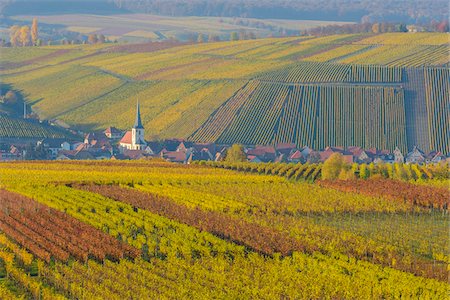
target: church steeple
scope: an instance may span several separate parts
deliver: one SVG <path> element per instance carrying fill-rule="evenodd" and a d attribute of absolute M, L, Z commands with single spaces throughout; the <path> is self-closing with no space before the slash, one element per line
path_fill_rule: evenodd
<path fill-rule="evenodd" d="M 138 99 L 137 104 L 136 117 L 134 126 L 133 127 L 133 128 L 142 129 L 144 128 L 141 122 L 140 111 L 139 101 Z"/>

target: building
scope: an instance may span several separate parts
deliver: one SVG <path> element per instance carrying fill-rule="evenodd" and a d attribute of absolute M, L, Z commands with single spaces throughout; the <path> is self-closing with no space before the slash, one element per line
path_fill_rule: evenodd
<path fill-rule="evenodd" d="M 407 154 L 406 159 L 405 158 L 406 163 L 416 163 L 421 164 L 425 162 L 425 154 L 416 146 L 415 146 L 412 151 Z"/>
<path fill-rule="evenodd" d="M 119 144 L 122 149 L 135 150 L 145 150 L 147 144 L 144 139 L 144 128 L 141 121 L 140 113 L 140 109 L 139 102 L 137 102 L 136 117 L 134 125 L 131 131 L 127 131 L 120 141 Z"/>
<path fill-rule="evenodd" d="M 397 163 L 403 163 L 404 161 L 404 156 L 398 147 L 396 147 L 393 153 L 394 155 L 394 162 Z"/>
<path fill-rule="evenodd" d="M 122 131 L 114 127 L 109 127 L 103 132 L 106 137 L 110 139 L 120 139 L 122 136 Z"/>

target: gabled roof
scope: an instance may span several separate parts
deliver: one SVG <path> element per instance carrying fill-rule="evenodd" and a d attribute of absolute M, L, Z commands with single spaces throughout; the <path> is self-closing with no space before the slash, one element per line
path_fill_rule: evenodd
<path fill-rule="evenodd" d="M 417 146 L 414 146 L 413 150 L 406 155 L 409 156 L 410 156 L 414 154 L 419 154 L 424 157 L 425 157 L 425 156 L 424 152 L 420 150 Z"/>
<path fill-rule="evenodd" d="M 56 139 L 50 138 L 46 138 L 40 141 L 41 143 L 42 144 L 50 148 L 61 148 L 61 144 L 65 141 L 67 140 L 59 138 Z"/>
<path fill-rule="evenodd" d="M 168 151 L 176 151 L 178 147 L 182 141 L 174 139 L 175 140 L 165 140 L 163 143 L 163 148 L 167 150 Z"/>
<path fill-rule="evenodd" d="M 298 160 L 304 157 L 303 156 L 303 155 L 300 150 L 297 150 L 289 156 L 289 159 L 292 160 Z"/>
<path fill-rule="evenodd" d="M 185 152 L 181 151 L 170 151 L 162 153 L 162 156 L 163 158 L 173 162 L 185 162 L 187 159 L 187 155 Z"/>
<path fill-rule="evenodd" d="M 276 145 L 276 148 L 277 150 L 292 149 L 296 148 L 296 144 L 292 143 L 280 143 Z"/>
<path fill-rule="evenodd" d="M 262 156 L 265 155 L 271 155 L 275 156 L 275 148 L 272 146 L 257 146 L 253 149 L 249 149 L 247 152 L 248 155 Z"/>
<path fill-rule="evenodd" d="M 131 150 L 127 149 L 123 151 L 123 155 L 128 158 L 131 159 L 139 159 L 147 156 L 147 153 L 143 150 Z"/>
<path fill-rule="evenodd" d="M 132 131 L 127 131 L 120 141 L 119 142 L 120 144 L 124 143 L 122 144 L 132 144 Z"/>
<path fill-rule="evenodd" d="M 122 132 L 118 129 L 114 127 L 109 127 L 102 133 L 109 134 L 118 134 Z"/>

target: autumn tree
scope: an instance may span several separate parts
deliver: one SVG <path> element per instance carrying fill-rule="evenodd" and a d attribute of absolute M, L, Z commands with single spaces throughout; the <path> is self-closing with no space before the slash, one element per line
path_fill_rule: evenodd
<path fill-rule="evenodd" d="M 20 29 L 20 41 L 22 45 L 22 46 L 26 46 L 30 44 L 30 28 L 27 26 L 22 26 Z"/>
<path fill-rule="evenodd" d="M 103 34 L 99 34 L 101 35 L 98 35 L 98 41 L 96 42 L 100 43 L 104 43 L 106 42 L 106 38 Z"/>
<path fill-rule="evenodd" d="M 327 180 L 325 179 L 333 180 L 338 178 L 341 172 L 345 165 L 342 154 L 340 153 L 333 153 L 325 162 L 322 168 L 322 179 Z"/>
<path fill-rule="evenodd" d="M 96 44 L 98 42 L 98 38 L 96 34 L 90 34 L 88 37 L 88 42 L 91 44 Z"/>
<path fill-rule="evenodd" d="M 10 89 L 5 95 L 3 101 L 4 103 L 9 105 L 13 105 L 17 104 L 17 98 L 16 94 L 12 91 Z"/>
<path fill-rule="evenodd" d="M 32 23 L 31 32 L 31 36 L 32 44 L 36 46 L 37 44 L 38 46 L 38 38 L 39 40 L 38 31 L 38 23 L 36 18 L 34 18 Z"/>
<path fill-rule="evenodd" d="M 208 42 L 215 42 L 220 41 L 220 40 L 219 36 L 212 34 L 211 33 L 208 37 Z"/>
<path fill-rule="evenodd" d="M 372 26 L 372 32 L 378 34 L 376 33 L 380 33 L 380 24 L 378 23 L 374 23 Z"/>
<path fill-rule="evenodd" d="M 199 43 L 203 43 L 204 41 L 204 37 L 202 33 L 199 33 L 197 38 L 197 42 Z"/>
<path fill-rule="evenodd" d="M 232 32 L 230 35 L 230 40 L 233 41 L 237 41 L 239 39 L 238 34 L 237 32 Z"/>
<path fill-rule="evenodd" d="M 20 26 L 16 25 L 15 25 L 10 28 L 10 42 L 12 46 L 18 46 L 20 43 Z"/>
<path fill-rule="evenodd" d="M 366 164 L 362 164 L 360 167 L 360 171 L 359 176 L 361 179 L 366 179 L 370 177 L 370 173 L 369 169 L 368 169 Z"/>
<path fill-rule="evenodd" d="M 243 146 L 238 144 L 234 144 L 227 150 L 225 160 L 227 162 L 243 162 L 247 161 Z"/>

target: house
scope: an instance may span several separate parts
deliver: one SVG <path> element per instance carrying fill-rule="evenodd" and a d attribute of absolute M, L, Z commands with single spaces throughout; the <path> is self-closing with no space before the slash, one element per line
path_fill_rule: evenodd
<path fill-rule="evenodd" d="M 192 151 L 195 152 L 199 152 L 207 150 L 212 156 L 213 154 L 213 157 L 216 152 L 217 147 L 216 146 L 214 143 L 194 143 L 192 146 Z"/>
<path fill-rule="evenodd" d="M 393 155 L 394 153 L 394 162 L 397 163 L 403 163 L 404 161 L 404 157 L 402 153 L 398 147 L 397 146 L 394 150 Z"/>
<path fill-rule="evenodd" d="M 366 150 L 362 150 L 358 156 L 356 156 L 356 162 L 360 163 L 364 163 L 368 164 L 374 161 L 377 157 L 376 152 Z"/>
<path fill-rule="evenodd" d="M 183 141 L 177 146 L 176 151 L 182 151 L 186 152 L 192 149 L 194 144 L 193 142 Z"/>
<path fill-rule="evenodd" d="M 82 148 L 83 149 L 75 150 L 63 150 L 59 151 L 58 156 L 57 154 L 56 160 L 92 160 L 97 158 L 90 152 L 89 151 Z"/>
<path fill-rule="evenodd" d="M 171 162 L 183 163 L 187 163 L 189 157 L 188 156 L 186 152 L 180 151 L 162 151 L 161 154 L 161 158 Z"/>
<path fill-rule="evenodd" d="M 300 148 L 301 153 L 306 160 L 311 153 L 312 151 L 312 149 L 311 149 L 307 146 L 303 147 L 301 150 Z"/>
<path fill-rule="evenodd" d="M 248 149 L 246 153 L 247 157 L 249 155 L 256 156 L 263 162 L 271 162 L 275 161 L 276 157 L 276 152 L 275 147 L 271 146 L 256 146 L 256 147 L 252 149 Z"/>
<path fill-rule="evenodd" d="M 284 154 L 286 157 L 294 151 L 298 149 L 297 148 L 296 144 L 292 143 L 280 143 L 275 146 L 276 150 L 279 154 Z"/>
<path fill-rule="evenodd" d="M 162 147 L 164 151 L 170 151 L 168 152 L 176 151 L 178 150 L 180 145 L 183 141 L 184 140 L 176 139 L 170 139 L 172 140 L 167 140 L 163 141 Z"/>
<path fill-rule="evenodd" d="M 0 161 L 4 161 L 19 160 L 23 159 L 24 153 L 23 155 L 23 150 L 20 149 L 14 145 L 8 146 L 10 145 L 4 144 L 0 144 Z"/>
<path fill-rule="evenodd" d="M 228 147 L 226 146 L 221 146 L 217 148 L 216 149 L 216 153 L 214 159 L 214 161 L 218 162 L 219 161 L 223 161 L 226 156 L 226 151 L 227 153 Z"/>
<path fill-rule="evenodd" d="M 416 146 L 415 146 L 412 151 L 407 154 L 406 159 L 405 158 L 406 163 L 416 163 L 420 164 L 425 162 L 425 154 Z"/>
<path fill-rule="evenodd" d="M 261 163 L 262 161 L 256 156 L 252 155 L 248 155 L 247 158 L 248 161 L 250 162 L 257 163 Z"/>
<path fill-rule="evenodd" d="M 301 151 L 299 150 L 297 150 L 295 151 L 289 155 L 287 160 L 290 162 L 295 163 L 304 163 L 306 160 Z"/>
<path fill-rule="evenodd" d="M 210 161 L 214 159 L 214 157 L 209 151 L 207 148 L 203 148 L 202 150 L 198 151 L 190 151 L 189 154 L 188 162 L 197 161 Z"/>
<path fill-rule="evenodd" d="M 134 160 L 147 158 L 150 155 L 144 150 L 140 150 L 124 149 L 123 152 L 123 156 L 127 159 Z"/>
<path fill-rule="evenodd" d="M 350 164 L 354 162 L 354 156 L 351 152 L 347 151 L 342 147 L 328 147 L 323 151 L 319 151 L 318 154 L 320 162 L 325 162 L 332 154 L 337 153 L 341 153 L 344 161 Z"/>
<path fill-rule="evenodd" d="M 118 129 L 114 127 L 108 127 L 104 132 L 103 130 L 104 135 L 109 139 L 120 139 L 122 137 L 123 133 Z"/>
<path fill-rule="evenodd" d="M 144 150 L 147 144 L 144 138 L 144 128 L 141 121 L 140 113 L 140 109 L 139 102 L 137 102 L 136 114 L 135 123 L 131 131 L 127 131 L 119 142 L 120 147 L 123 149 L 134 150 Z"/>
<path fill-rule="evenodd" d="M 433 163 L 437 163 L 444 162 L 446 161 L 446 157 L 440 152 L 437 152 L 432 158 L 430 162 Z"/>
<path fill-rule="evenodd" d="M 147 142 L 147 145 L 144 150 L 146 153 L 152 156 L 158 156 L 162 150 L 162 145 L 158 142 Z"/>
<path fill-rule="evenodd" d="M 50 159 L 55 159 L 57 156 L 59 151 L 64 150 L 63 145 L 64 143 L 64 147 L 67 148 L 67 144 L 65 139 L 59 139 L 61 138 L 55 139 L 50 138 L 46 138 L 37 142 L 37 146 L 41 146 L 46 150 L 49 155 Z"/>

